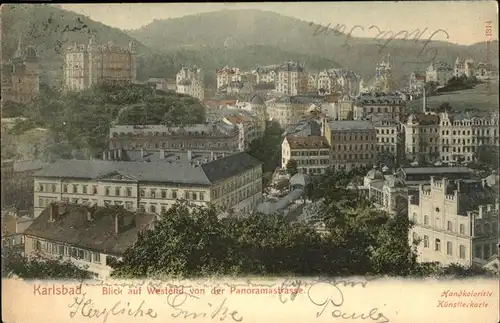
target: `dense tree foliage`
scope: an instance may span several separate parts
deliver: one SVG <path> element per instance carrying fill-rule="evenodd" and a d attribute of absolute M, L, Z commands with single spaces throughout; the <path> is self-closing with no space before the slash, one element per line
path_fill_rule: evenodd
<path fill-rule="evenodd" d="M 297 168 L 297 161 L 293 159 L 290 159 L 286 165 L 286 170 L 290 176 L 296 175 L 298 171 Z"/>
<path fill-rule="evenodd" d="M 498 170 L 499 166 L 499 150 L 498 146 L 494 145 L 482 145 L 477 148 L 475 155 L 477 163 L 482 168 L 493 170 Z"/>
<path fill-rule="evenodd" d="M 462 75 L 458 77 L 454 76 L 450 79 L 444 87 L 437 89 L 437 93 L 442 93 L 461 90 L 470 89 L 474 88 L 479 82 L 476 78 L 475 76 L 469 77 L 468 78 L 466 75 Z"/>
<path fill-rule="evenodd" d="M 26 120 L 18 121 L 12 130 L 13 134 L 20 134 L 27 130 L 40 127 L 49 129 L 58 144 L 51 148 L 58 156 L 63 157 L 74 154 L 73 150 L 81 151 L 85 157 L 92 157 L 104 149 L 106 145 L 106 138 L 109 134 L 109 129 L 113 122 L 125 124 L 184 124 L 201 123 L 205 121 L 205 108 L 196 98 L 172 92 L 163 92 L 157 91 L 147 86 L 124 84 L 101 84 L 80 92 L 64 92 L 45 86 L 41 89 L 41 93 L 35 101 L 24 108 L 23 113 Z"/>
<path fill-rule="evenodd" d="M 266 130 L 264 135 L 261 139 L 257 139 L 251 142 L 250 145 L 249 154 L 260 160 L 264 163 L 264 172 L 272 172 L 280 165 L 281 157 L 281 145 L 283 138 L 283 130 L 277 122 L 273 121 L 267 122 Z"/>
<path fill-rule="evenodd" d="M 10 249 L 2 249 L 2 276 L 7 277 L 16 276 L 25 279 L 89 279 L 95 276 L 84 268 L 80 268 L 76 266 L 69 261 L 62 262 L 57 259 L 46 259 L 38 257 L 25 257 L 18 252 Z"/>

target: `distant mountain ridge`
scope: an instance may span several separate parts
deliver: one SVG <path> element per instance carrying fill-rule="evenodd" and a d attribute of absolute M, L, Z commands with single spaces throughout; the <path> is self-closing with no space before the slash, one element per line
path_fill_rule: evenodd
<path fill-rule="evenodd" d="M 255 10 L 226 10 L 217 11 L 163 20 L 156 20 L 140 29 L 127 31 L 128 34 L 154 49 L 171 51 L 181 48 L 201 49 L 207 46 L 226 48 L 244 48 L 249 45 L 274 46 L 283 50 L 303 55 L 303 61 L 307 62 L 307 56 L 324 57 L 344 67 L 354 69 L 366 78 L 374 74 L 375 64 L 379 62 L 389 53 L 393 58 L 393 72 L 397 78 L 408 74 L 414 70 L 424 70 L 429 64 L 434 52 L 427 52 L 427 57 L 416 57 L 433 31 L 429 31 L 421 37 L 420 41 L 393 39 L 382 52 L 380 48 L 387 40 L 350 37 L 347 42 L 349 46 L 344 46 L 349 27 L 342 33 L 330 31 L 328 35 L 324 33 L 314 36 L 315 30 L 322 31 L 318 26 L 309 22 L 267 11 Z M 456 57 L 470 57 L 483 62 L 486 58 L 486 44 L 482 43 L 467 46 L 432 40 L 424 49 L 424 53 L 430 47 L 436 48 L 436 61 L 441 60 L 453 63 Z M 493 41 L 490 47 L 491 63 L 498 67 L 498 41 Z"/>

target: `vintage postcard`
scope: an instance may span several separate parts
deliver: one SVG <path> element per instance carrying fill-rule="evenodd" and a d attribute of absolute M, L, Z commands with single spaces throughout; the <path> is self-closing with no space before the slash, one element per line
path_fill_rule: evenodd
<path fill-rule="evenodd" d="M 1 6 L 1 116 L 2 322 L 31 322 L 249 322 L 495 323 L 499 322 L 499 79 L 498 4 L 492 1 L 223 3 L 5 4 Z"/>

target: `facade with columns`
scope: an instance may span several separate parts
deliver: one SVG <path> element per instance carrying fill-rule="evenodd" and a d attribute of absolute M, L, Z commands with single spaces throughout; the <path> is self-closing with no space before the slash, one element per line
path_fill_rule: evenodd
<path fill-rule="evenodd" d="M 435 181 L 433 177 L 429 186 L 420 185 L 418 196 L 411 196 L 409 200 L 408 209 L 409 218 L 415 223 L 409 234 L 409 244 L 418 243 L 418 260 L 422 262 L 439 262 L 443 265 L 458 263 L 467 267 L 474 263 L 483 264 L 494 254 L 498 240 L 499 204 L 495 193 L 483 180 L 451 181 L 444 179 Z"/>

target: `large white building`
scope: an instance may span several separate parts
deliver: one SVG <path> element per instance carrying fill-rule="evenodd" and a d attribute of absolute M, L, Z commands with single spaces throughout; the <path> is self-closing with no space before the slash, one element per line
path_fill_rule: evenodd
<path fill-rule="evenodd" d="M 419 241 L 418 248 L 418 260 L 422 262 L 439 262 L 444 265 L 458 263 L 462 265 L 469 266 L 475 263 L 482 265 L 495 253 L 498 237 L 499 205 L 494 192 L 484 181 L 476 180 L 450 181 L 446 179 L 438 180 L 432 179 L 429 187 L 421 185 L 418 196 L 412 196 L 409 201 L 408 212 L 410 218 L 415 224 L 409 234 L 410 244 L 414 241 Z"/>
<path fill-rule="evenodd" d="M 457 58 L 454 65 L 454 76 L 456 77 L 465 76 L 469 78 L 476 75 L 475 71 L 476 72 L 475 68 L 477 64 L 475 60 L 471 58 L 467 59 L 460 59 L 458 56 Z"/>
<path fill-rule="evenodd" d="M 221 88 L 234 82 L 241 82 L 242 80 L 242 76 L 240 71 L 239 68 L 230 68 L 226 65 L 225 67 L 221 69 L 217 69 L 216 72 L 217 90 L 220 90 Z"/>
<path fill-rule="evenodd" d="M 200 101 L 204 101 L 204 73 L 202 69 L 195 67 L 189 68 L 182 67 L 180 71 L 176 74 L 176 92 L 189 95 L 199 99 Z"/>
<path fill-rule="evenodd" d="M 325 137 L 321 136 L 312 136 L 302 137 L 290 135 L 285 137 L 282 143 L 282 161 L 281 165 L 284 170 L 290 160 L 295 160 L 297 163 L 297 169 L 301 171 L 304 174 L 309 174 L 313 175 L 318 174 L 325 173 L 326 169 L 330 167 L 330 147 Z"/>
<path fill-rule="evenodd" d="M 165 211 L 179 199 L 184 199 L 195 205 L 206 205 L 210 203 L 222 210 L 239 210 L 249 214 L 262 197 L 262 175 L 261 162 L 245 153 L 238 153 L 197 166 L 188 163 L 96 161 L 88 160 L 60 160 L 42 169 L 34 175 L 34 216 L 38 216 L 42 210 L 52 202 L 60 201 L 78 204 L 103 206 L 120 205 L 129 211 L 142 210 L 155 214 L 160 214 Z"/>

